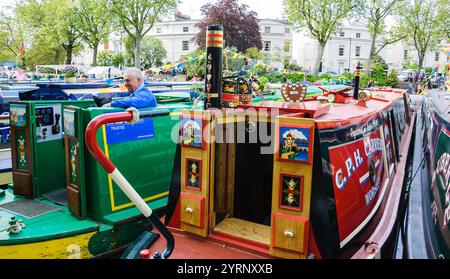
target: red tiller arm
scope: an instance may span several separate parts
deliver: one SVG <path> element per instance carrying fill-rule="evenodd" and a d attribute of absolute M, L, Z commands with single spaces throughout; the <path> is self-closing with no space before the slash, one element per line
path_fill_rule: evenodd
<path fill-rule="evenodd" d="M 108 173 L 112 173 L 116 167 L 114 165 L 106 156 L 100 148 L 97 142 L 96 135 L 98 130 L 101 126 L 105 124 L 118 122 L 129 121 L 133 119 L 133 114 L 130 110 L 130 112 L 126 112 L 106 113 L 98 116 L 91 120 L 86 129 L 85 133 L 85 137 L 86 145 L 88 149 L 93 156 L 99 163 Z"/>

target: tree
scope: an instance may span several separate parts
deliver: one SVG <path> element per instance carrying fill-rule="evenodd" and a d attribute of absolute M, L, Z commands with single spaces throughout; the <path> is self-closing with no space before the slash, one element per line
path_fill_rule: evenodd
<path fill-rule="evenodd" d="M 204 48 L 206 43 L 206 31 L 208 26 L 213 25 L 221 25 L 224 29 L 224 45 L 227 47 L 235 47 L 240 52 L 244 52 L 247 48 L 255 47 L 258 49 L 262 49 L 261 35 L 259 29 L 258 21 L 256 12 L 248 10 L 248 5 L 239 5 L 237 0 L 224 0 L 222 1 L 218 1 L 214 4 L 209 3 L 202 6 L 201 11 L 204 18 L 195 26 L 198 28 L 199 32 L 194 39 L 199 48 Z"/>
<path fill-rule="evenodd" d="M 386 70 L 388 69 L 388 65 L 383 58 L 379 54 L 375 54 L 373 58 L 372 57 L 372 62 L 373 66 L 378 66 Z"/>
<path fill-rule="evenodd" d="M 206 66 L 206 62 L 204 57 L 205 53 L 205 49 L 201 49 L 194 52 L 190 53 L 187 57 L 188 62 L 185 65 L 187 72 L 187 76 L 189 79 L 195 76 L 204 77 L 205 73 Z"/>
<path fill-rule="evenodd" d="M 162 61 L 166 56 L 167 52 L 162 43 L 159 39 L 147 36 L 143 39 L 141 43 L 142 59 L 149 67 L 156 67 L 162 65 Z"/>
<path fill-rule="evenodd" d="M 435 1 L 431 0 L 411 0 L 413 1 L 406 2 L 399 8 L 398 21 L 399 24 L 395 30 L 398 34 L 406 34 L 405 41 L 413 45 L 417 51 L 418 57 L 418 70 L 416 73 L 416 80 L 417 80 L 424 61 L 426 51 L 436 48 L 439 39 L 443 38 L 446 26 L 444 26 L 447 15 L 445 5 L 448 5 L 448 0 L 439 0 Z"/>
<path fill-rule="evenodd" d="M 397 87 L 399 81 L 398 78 L 398 74 L 396 70 L 394 69 L 392 69 L 389 73 L 387 77 L 387 82 L 388 86 L 392 87 L 393 88 Z"/>
<path fill-rule="evenodd" d="M 245 56 L 256 60 L 259 62 L 263 62 L 267 64 L 270 63 L 270 54 L 267 52 L 259 50 L 258 48 L 253 47 L 248 49 L 247 49 L 245 53 Z"/>
<path fill-rule="evenodd" d="M 7 15 L 3 12 L 0 12 L 0 60 L 3 61 L 7 60 L 12 62 L 16 60 L 20 53 L 20 48 L 23 41 L 23 36 L 21 26 L 14 21 L 14 15 Z"/>
<path fill-rule="evenodd" d="M 177 6 L 179 0 L 134 0 L 130 1 L 114 0 L 108 0 L 111 12 L 115 14 L 119 23 L 123 29 L 132 39 L 134 47 L 134 62 L 136 67 L 140 67 L 141 47 L 141 42 L 143 38 L 151 29 L 156 21 L 159 20 L 174 10 Z"/>
<path fill-rule="evenodd" d="M 286 52 L 285 50 L 278 47 L 275 47 L 274 50 L 274 54 L 272 60 L 273 62 L 277 62 L 281 63 L 285 68 L 285 65 L 289 64 L 290 58 L 289 52 Z"/>
<path fill-rule="evenodd" d="M 293 25 L 296 30 L 302 30 L 307 29 L 310 35 L 316 39 L 319 45 L 318 48 L 318 55 L 317 55 L 313 72 L 316 76 L 318 74 L 325 46 L 332 34 L 336 32 L 340 25 L 342 20 L 348 16 L 351 11 L 358 7 L 357 1 L 347 0 L 284 0 L 284 7 L 289 23 Z"/>
<path fill-rule="evenodd" d="M 64 48 L 66 52 L 66 64 L 71 64 L 72 60 L 72 56 L 76 51 L 81 49 L 81 36 L 76 24 L 74 13 L 75 6 L 73 0 L 45 0 L 41 1 L 33 0 L 26 0 L 16 7 L 17 19 L 18 22 L 23 22 L 26 27 L 31 42 L 38 41 L 47 43 L 49 48 L 54 50 L 55 54 L 59 51 L 60 47 Z"/>
<path fill-rule="evenodd" d="M 375 56 L 379 54 L 382 49 L 387 45 L 392 44 L 401 40 L 405 37 L 404 35 L 398 36 L 394 35 L 391 33 L 386 33 L 385 22 L 386 18 L 396 12 L 397 7 L 405 1 L 403 0 L 369 0 L 368 2 L 364 1 L 363 9 L 361 10 L 365 11 L 365 16 L 368 20 L 368 28 L 371 39 L 371 45 L 367 68 L 367 74 L 369 74 L 371 69 L 373 60 Z M 381 45 L 377 47 L 377 39 L 382 41 Z"/>
<path fill-rule="evenodd" d="M 116 67 L 119 67 L 124 64 L 125 60 L 125 56 L 121 52 L 117 52 L 112 55 L 111 60 L 112 65 Z"/>
<path fill-rule="evenodd" d="M 107 0 L 80 0 L 75 11 L 76 22 L 81 34 L 83 40 L 93 51 L 92 66 L 96 66 L 97 62 L 97 53 L 99 44 L 107 39 L 111 29 L 112 18 L 107 7 Z"/>
<path fill-rule="evenodd" d="M 112 66 L 119 67 L 125 62 L 125 58 L 123 54 L 121 52 L 117 52 L 115 53 L 108 50 L 103 50 L 105 51 L 100 51 L 98 54 L 98 63 L 96 63 L 100 66 Z"/>
<path fill-rule="evenodd" d="M 105 51 L 100 51 L 98 54 L 98 63 L 96 63 L 100 66 L 111 66 L 112 64 L 112 58 L 113 54 L 112 52 L 108 50 L 103 50 Z"/>

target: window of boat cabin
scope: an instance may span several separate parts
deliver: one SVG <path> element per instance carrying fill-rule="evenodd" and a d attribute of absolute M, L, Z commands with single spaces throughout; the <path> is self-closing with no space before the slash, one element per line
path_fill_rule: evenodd
<path fill-rule="evenodd" d="M 439 62 L 440 54 L 439 52 L 435 52 L 435 59 L 436 63 L 438 60 Z"/>
<path fill-rule="evenodd" d="M 362 46 L 356 46 L 355 49 L 355 55 L 356 57 L 360 57 L 361 47 Z"/>
<path fill-rule="evenodd" d="M 271 42 L 269 41 L 264 41 L 263 43 L 264 47 L 264 51 L 270 51 L 271 49 Z"/>
<path fill-rule="evenodd" d="M 183 32 L 189 32 L 189 27 L 183 27 Z"/>
<path fill-rule="evenodd" d="M 271 33 L 271 27 L 267 27 L 266 25 L 265 30 L 265 32 L 263 32 L 267 34 Z"/>
<path fill-rule="evenodd" d="M 360 38 L 361 37 L 361 33 L 356 33 L 356 38 Z"/>
<path fill-rule="evenodd" d="M 344 47 L 345 46 L 341 45 L 339 47 L 339 56 L 344 56 Z"/>
<path fill-rule="evenodd" d="M 344 37 L 345 36 L 345 32 L 342 30 L 340 30 L 340 34 L 339 35 L 340 37 Z"/>
<path fill-rule="evenodd" d="M 189 49 L 189 41 L 182 41 L 182 50 L 184 51 L 188 51 Z"/>

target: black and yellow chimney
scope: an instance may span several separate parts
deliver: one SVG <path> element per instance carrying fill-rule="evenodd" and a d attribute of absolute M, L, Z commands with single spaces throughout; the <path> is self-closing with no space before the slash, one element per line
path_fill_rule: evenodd
<path fill-rule="evenodd" d="M 206 60 L 205 83 L 205 88 L 204 109 L 213 108 L 220 108 L 221 104 L 222 84 L 223 67 L 222 62 L 223 56 L 223 26 L 208 26 L 207 30 L 206 39 Z"/>

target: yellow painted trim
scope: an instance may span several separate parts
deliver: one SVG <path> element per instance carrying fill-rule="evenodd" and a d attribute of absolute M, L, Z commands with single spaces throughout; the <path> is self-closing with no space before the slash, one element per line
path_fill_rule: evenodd
<path fill-rule="evenodd" d="M 223 44 L 207 44 L 207 47 L 212 47 L 223 48 Z"/>
<path fill-rule="evenodd" d="M 221 30 L 208 30 L 207 32 L 208 36 L 210 34 L 214 34 L 223 35 L 223 31 Z"/>
<path fill-rule="evenodd" d="M 116 211 L 125 208 L 135 205 L 131 202 L 116 206 L 115 201 L 113 187 L 112 178 L 108 175 L 108 184 L 109 188 L 110 196 L 111 207 L 112 211 Z M 107 142 L 106 131 L 105 125 L 102 125 L 102 131 L 104 143 L 106 157 L 109 159 L 109 151 Z M 169 194 L 169 190 L 165 192 L 161 193 L 145 198 L 144 197 L 144 201 L 149 201 L 162 197 L 166 196 Z M 178 113 L 181 114 L 181 112 Z"/>
<path fill-rule="evenodd" d="M 181 115 L 182 112 L 172 112 L 168 115 L 171 116 L 176 116 Z"/>
<path fill-rule="evenodd" d="M 145 198 L 144 201 L 147 201 L 145 202 L 152 200 L 165 196 L 167 196 L 169 193 L 169 191 L 167 191 L 156 195 Z M 112 210 L 117 210 L 125 208 L 131 206 L 133 206 L 133 204 L 134 203 L 130 202 L 129 203 L 118 206 L 117 206 Z"/>
<path fill-rule="evenodd" d="M 114 212 L 116 206 L 115 206 L 113 189 L 112 180 L 110 176 L 108 174 L 108 181 L 110 196 L 111 208 Z M 107 142 L 106 131 L 105 125 L 102 125 L 102 131 L 104 143 L 105 154 L 108 159 L 109 159 L 109 151 Z"/>
<path fill-rule="evenodd" d="M 92 232 L 83 234 L 70 237 L 46 241 L 25 244 L 0 246 L 0 259 L 70 259 L 91 258 L 93 255 L 89 252 L 88 247 L 89 239 L 97 232 Z"/>

